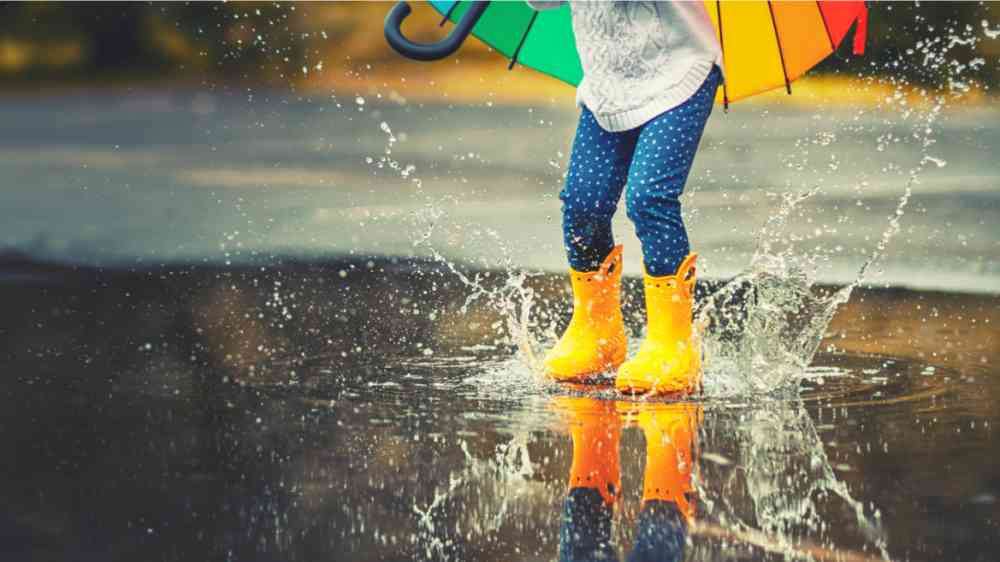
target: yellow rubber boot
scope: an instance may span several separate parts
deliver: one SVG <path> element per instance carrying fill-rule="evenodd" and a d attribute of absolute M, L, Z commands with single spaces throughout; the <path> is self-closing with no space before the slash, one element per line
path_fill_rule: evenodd
<path fill-rule="evenodd" d="M 701 406 L 692 404 L 654 405 L 639 412 L 635 421 L 643 432 L 646 443 L 646 455 L 642 500 L 644 504 L 655 500 L 674 503 L 686 521 L 691 522 L 695 509 L 692 481 L 694 439 L 701 416 Z"/>
<path fill-rule="evenodd" d="M 647 316 L 647 334 L 636 356 L 623 364 L 618 371 L 615 384 L 618 391 L 656 395 L 693 392 L 700 383 L 700 344 L 692 338 L 692 306 L 695 281 L 695 268 L 696 254 L 689 254 L 680 265 L 675 275 L 659 277 L 645 276 L 644 282 Z"/>
<path fill-rule="evenodd" d="M 546 374 L 556 381 L 580 382 L 596 375 L 614 370 L 624 361 L 626 352 L 626 339 L 620 301 L 620 287 L 622 263 L 622 246 L 615 246 L 596 272 L 578 272 L 571 269 L 571 277 L 574 299 L 574 309 L 572 318 L 565 332 L 557 343 L 548 353 L 544 362 Z"/>

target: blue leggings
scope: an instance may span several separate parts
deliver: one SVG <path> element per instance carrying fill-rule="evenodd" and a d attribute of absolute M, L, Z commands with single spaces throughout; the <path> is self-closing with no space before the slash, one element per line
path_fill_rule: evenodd
<path fill-rule="evenodd" d="M 716 66 L 696 93 L 682 104 L 663 113 L 637 128 L 622 132 L 608 132 L 601 128 L 590 111 L 583 107 L 573 147 L 566 182 L 562 191 L 564 240 L 570 266 L 578 272 L 595 271 L 614 246 L 611 222 L 624 189 L 627 215 L 633 222 L 642 247 L 646 272 L 653 276 L 673 275 L 690 248 L 680 209 L 679 201 L 707 120 L 711 112 L 716 90 L 721 81 L 721 73 Z"/>

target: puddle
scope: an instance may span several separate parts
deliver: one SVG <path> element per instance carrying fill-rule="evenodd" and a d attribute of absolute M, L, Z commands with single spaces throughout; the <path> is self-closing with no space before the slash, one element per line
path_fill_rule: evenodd
<path fill-rule="evenodd" d="M 750 559 L 893 560 L 988 559 L 996 549 L 1000 404 L 997 297 L 860 288 L 829 324 L 812 362 L 793 393 L 712 393 L 687 401 L 623 399 L 608 389 L 572 389 L 541 380 L 519 353 L 503 310 L 470 294 L 447 267 L 431 262 L 362 260 L 332 264 L 217 270 L 199 268 L 131 273 L 51 270 L 10 277 L 3 294 L 4 383 L 0 390 L 0 441 L 18 455 L 2 468 L 4 559 L 56 558 L 190 560 L 552 560 L 558 557 L 570 474 L 574 427 L 618 428 L 621 493 L 609 517 L 608 549 L 622 559 L 651 540 L 682 541 L 686 560 Z M 692 518 L 685 526 L 657 525 L 642 500 L 649 428 L 681 424 L 691 427 L 690 443 L 676 448 L 690 458 Z M 539 274 L 523 283 L 541 303 L 562 293 L 562 278 Z M 626 281 L 626 312 L 638 310 L 638 283 Z M 503 284 L 503 275 L 463 271 L 484 281 L 486 291 Z M 543 344 L 542 321 L 527 319 Z M 552 321 L 564 321 L 567 311 L 553 310 Z M 630 329 L 641 326 L 630 312 Z"/>

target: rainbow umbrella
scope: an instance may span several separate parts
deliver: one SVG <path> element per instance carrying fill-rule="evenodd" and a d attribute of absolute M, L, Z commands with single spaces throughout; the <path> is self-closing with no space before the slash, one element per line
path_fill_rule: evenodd
<path fill-rule="evenodd" d="M 818 0 L 810 2 L 799 0 L 705 0 L 706 8 L 715 26 L 722 49 L 726 78 L 717 100 L 727 106 L 731 102 L 783 86 L 791 94 L 791 83 L 835 51 L 856 22 L 853 50 L 855 54 L 863 54 L 867 22 L 867 7 L 861 0 Z M 418 60 L 436 60 L 454 53 L 471 33 L 507 57 L 510 69 L 516 64 L 527 66 L 576 86 L 582 78 L 582 70 L 573 35 L 569 5 L 565 4 L 554 10 L 536 11 L 524 2 L 503 2 L 430 0 L 430 4 L 444 16 L 442 23 L 451 20 L 457 25 L 446 39 L 430 45 L 414 43 L 401 34 L 400 26 L 411 10 L 405 1 L 397 4 L 386 17 L 385 34 L 391 46 L 405 56 Z"/>

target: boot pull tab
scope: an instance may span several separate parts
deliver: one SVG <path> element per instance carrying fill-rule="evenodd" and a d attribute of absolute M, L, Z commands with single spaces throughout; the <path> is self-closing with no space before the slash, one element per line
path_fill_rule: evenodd
<path fill-rule="evenodd" d="M 689 294 L 693 294 L 696 277 L 696 269 L 695 265 L 698 255 L 695 253 L 691 253 L 682 261 L 677 270 L 675 277 L 680 285 L 684 286 L 688 290 Z"/>
<path fill-rule="evenodd" d="M 604 260 L 599 269 L 598 272 L 601 278 L 603 278 L 616 270 L 620 265 L 623 249 L 623 245 L 616 245 L 611 251 Z"/>

